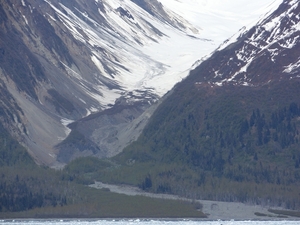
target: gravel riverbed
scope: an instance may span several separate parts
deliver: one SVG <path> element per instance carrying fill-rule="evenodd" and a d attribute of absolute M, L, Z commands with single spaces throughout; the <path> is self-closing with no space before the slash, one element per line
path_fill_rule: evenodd
<path fill-rule="evenodd" d="M 154 198 L 167 199 L 179 200 L 190 201 L 196 201 L 200 202 L 203 206 L 202 211 L 207 215 L 209 220 L 270 220 L 279 220 L 276 214 L 274 214 L 268 211 L 269 207 L 260 206 L 234 202 L 226 202 L 203 200 L 194 200 L 180 197 L 175 195 L 163 194 L 158 194 L 146 192 L 142 190 L 137 187 L 126 185 L 115 185 L 107 184 L 100 182 L 96 182 L 89 186 L 91 187 L 99 189 L 105 188 L 108 189 L 112 192 L 122 194 L 133 196 L 138 195 Z M 268 216 L 258 216 L 254 213 L 260 213 Z M 283 219 L 297 219 L 295 218 L 289 217 Z"/>

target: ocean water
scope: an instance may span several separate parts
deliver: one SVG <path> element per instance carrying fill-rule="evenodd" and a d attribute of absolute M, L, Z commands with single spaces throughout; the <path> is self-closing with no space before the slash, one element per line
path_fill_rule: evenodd
<path fill-rule="evenodd" d="M 103 219 L 99 220 L 75 220 L 77 219 L 71 220 L 65 219 L 59 220 L 61 219 L 53 220 L 32 220 L 0 220 L 0 225 L 299 225 L 300 221 L 260 221 L 220 221 L 222 220 L 214 221 L 188 220 L 158 220 L 160 219 L 154 220 L 136 219 L 112 220 L 114 219 L 107 220 Z"/>

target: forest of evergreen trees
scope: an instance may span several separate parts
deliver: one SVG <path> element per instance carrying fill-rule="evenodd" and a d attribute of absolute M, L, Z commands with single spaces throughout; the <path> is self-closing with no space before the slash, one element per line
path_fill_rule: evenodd
<path fill-rule="evenodd" d="M 67 204 L 66 196 L 62 196 L 59 194 L 55 193 L 56 191 L 46 193 L 42 190 L 35 190 L 38 189 L 42 189 L 43 187 L 38 185 L 40 185 L 38 180 L 31 177 L 30 180 L 20 180 L 18 174 L 12 181 L 10 178 L 6 179 L 6 175 L 2 173 L 1 175 L 0 192 L 0 211 L 12 211 L 10 212 L 22 211 L 45 206 L 54 206 L 58 205 L 58 204 L 62 206 Z M 36 187 L 29 187 L 28 182 Z"/>
<path fill-rule="evenodd" d="M 23 147 L 15 140 L 14 140 L 0 123 L 0 212 L 12 212 L 28 210 L 34 208 L 47 206 L 66 205 L 67 203 L 67 197 L 72 190 L 63 192 L 62 190 L 67 190 L 66 186 L 62 182 L 59 174 L 46 168 L 38 166 L 29 155 L 24 147 Z"/>
<path fill-rule="evenodd" d="M 256 88 L 254 93 L 253 88 L 243 87 L 227 87 L 200 89 L 194 90 L 183 84 L 158 108 L 138 140 L 113 159 L 122 166 L 118 169 L 107 172 L 99 171 L 99 179 L 109 182 L 134 184 L 146 190 L 159 193 L 172 193 L 194 198 L 210 199 L 214 200 L 250 202 L 256 204 L 268 204 L 295 209 L 300 207 L 300 197 L 298 189 L 300 182 L 300 171 L 299 167 L 300 155 L 299 131 L 300 127 L 300 107 L 296 95 L 300 91 L 296 83 L 292 83 L 288 90 L 284 85 Z"/>

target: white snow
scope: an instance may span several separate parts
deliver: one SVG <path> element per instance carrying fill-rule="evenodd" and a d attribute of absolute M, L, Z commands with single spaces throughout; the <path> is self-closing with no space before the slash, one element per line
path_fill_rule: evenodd
<path fill-rule="evenodd" d="M 290 64 L 287 66 L 286 66 L 284 71 L 283 72 L 291 74 L 289 73 L 291 73 L 295 70 L 299 68 L 300 66 L 300 59 L 299 57 L 298 61 L 295 62 Z"/>
<path fill-rule="evenodd" d="M 25 15 L 22 15 L 24 20 L 26 24 L 27 25 L 28 25 L 28 21 Z"/>
<path fill-rule="evenodd" d="M 266 0 L 262 1 L 256 0 L 251 1 L 245 0 L 176 0 L 178 1 L 170 0 L 160 0 L 162 4 L 168 7 L 189 21 L 198 28 L 201 28 L 201 37 L 214 40 L 217 46 L 218 45 L 231 36 L 244 26 L 251 25 L 257 22 L 260 17 L 277 7 L 283 0 Z"/>
<path fill-rule="evenodd" d="M 275 18 L 275 19 L 271 21 L 264 25 L 265 30 L 269 31 L 270 32 L 279 24 L 280 20 L 280 18 Z"/>
<path fill-rule="evenodd" d="M 71 131 L 71 129 L 67 127 L 68 125 L 74 122 L 74 120 L 66 119 L 68 118 L 65 118 L 61 119 L 61 124 L 65 126 L 65 130 L 66 138 L 70 133 Z M 63 140 L 65 137 L 64 137 L 59 139 Z"/>
<path fill-rule="evenodd" d="M 237 33 L 236 38 L 240 29 L 247 29 L 260 20 L 268 13 L 278 7 L 282 0 L 205 0 L 159 0 L 163 5 L 165 10 L 173 21 L 180 21 L 187 29 L 178 29 L 160 21 L 147 13 L 130 0 L 107 0 L 103 1 L 106 13 L 99 12 L 106 20 L 114 31 L 99 24 L 91 19 L 87 12 L 79 12 L 86 17 L 84 21 L 64 5 L 60 4 L 63 11 L 56 7 L 49 1 L 45 0 L 56 12 L 60 20 L 72 33 L 75 38 L 90 47 L 92 53 L 90 57 L 98 71 L 97 76 L 102 76 L 121 86 L 121 90 L 106 88 L 100 78 L 96 84 L 86 84 L 88 82 L 78 82 L 82 87 L 92 98 L 97 99 L 101 107 L 106 108 L 122 95 L 137 90 L 142 90 L 162 96 L 176 84 L 187 76 L 193 65 L 197 65 L 227 39 Z M 135 19 L 130 19 L 125 16 L 121 16 L 116 9 L 120 7 L 128 11 Z M 84 79 L 83 75 L 78 75 L 68 68 L 70 75 L 80 80 Z M 158 35 L 148 23 L 149 23 L 165 35 L 163 36 Z M 269 30 L 276 25 L 275 20 L 264 28 Z M 223 47 L 237 40 L 233 38 L 226 43 Z M 115 74 L 109 74 L 105 67 L 109 68 Z M 91 106 L 92 112 L 100 106 Z M 97 51 L 96 47 L 100 47 L 106 51 Z M 292 41 L 288 43 L 288 47 L 295 43 Z M 86 22 L 86 19 L 90 21 L 94 26 Z M 248 64 L 242 69 L 246 71 Z M 94 87 L 88 89 L 87 85 Z M 96 87 L 100 91 L 94 91 Z"/>
<path fill-rule="evenodd" d="M 46 14 L 50 17 L 48 18 L 51 18 L 51 20 L 56 21 L 56 19 L 49 14 Z"/>
<path fill-rule="evenodd" d="M 257 26 L 252 36 L 245 41 L 245 45 L 240 49 L 236 51 L 236 57 L 238 60 L 240 65 L 244 65 L 237 71 L 233 71 L 229 78 L 228 77 L 217 83 L 217 85 L 221 85 L 225 82 L 235 82 L 235 78 L 240 74 L 244 74 L 244 80 L 247 80 L 247 69 L 251 63 L 255 60 L 258 55 L 265 54 L 266 49 L 270 53 L 271 61 L 276 62 L 276 59 L 283 49 L 290 49 L 294 47 L 299 41 L 299 35 L 293 35 L 300 30 L 300 24 L 293 20 L 294 13 L 291 12 L 300 4 L 298 1 L 291 1 L 289 4 L 292 6 L 286 10 L 276 17 L 271 17 L 269 14 L 276 9 L 278 3 L 281 3 L 281 1 L 274 1 L 272 5 L 271 3 L 268 8 L 272 7 L 273 9 L 258 21 Z M 236 34 L 219 48 L 217 49 L 219 50 L 223 49 L 229 45 L 237 40 L 243 33 L 247 31 L 250 27 L 246 27 Z M 300 66 L 300 62 L 298 61 L 289 64 L 286 66 L 283 72 L 290 73 L 296 70 Z M 290 22 L 290 26 L 282 26 L 283 19 Z M 265 35 L 269 38 L 264 38 Z M 222 71 L 217 71 L 220 72 L 222 75 Z"/>
<path fill-rule="evenodd" d="M 68 118 L 63 118 L 62 120 L 61 118 L 61 123 L 65 126 L 67 126 L 72 123 L 74 122 L 74 120 L 66 119 Z"/>

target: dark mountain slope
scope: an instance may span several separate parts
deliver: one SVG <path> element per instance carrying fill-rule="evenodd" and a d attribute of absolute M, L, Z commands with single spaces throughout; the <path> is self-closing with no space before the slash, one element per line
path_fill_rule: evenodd
<path fill-rule="evenodd" d="M 144 51 L 144 47 L 154 44 L 158 45 L 163 38 L 170 38 L 165 34 L 165 28 L 170 29 L 189 40 L 195 40 L 185 34 L 195 34 L 199 31 L 185 20 L 166 8 L 157 1 L 119 1 L 115 2 L 104 0 L 95 1 L 75 0 L 47 0 L 43 1 L 31 0 L 8 0 L 0 2 L 0 70 L 1 96 L 0 107 L 3 112 L 0 120 L 7 129 L 21 144 L 27 148 L 38 164 L 43 164 L 54 167 L 60 167 L 75 157 L 91 154 L 101 157 L 108 157 L 121 151 L 129 142 L 123 139 L 135 140 L 145 124 L 133 131 L 133 136 L 126 132 L 125 126 L 132 127 L 141 120 L 147 121 L 143 114 L 160 96 L 155 88 L 140 85 L 146 79 L 152 79 L 148 72 L 155 70 L 160 75 L 165 73 L 164 63 L 157 60 Z M 127 138 L 116 138 L 111 142 L 106 140 L 106 134 L 99 136 L 99 130 L 91 129 L 82 122 L 87 141 L 74 150 L 58 148 L 72 131 L 66 125 L 95 113 L 105 111 L 124 99 L 124 107 L 125 113 L 120 112 L 119 117 L 134 113 L 134 119 L 128 120 L 124 119 L 118 124 L 113 124 L 112 129 L 123 130 L 119 133 Z M 132 106 L 131 102 L 139 102 L 144 106 L 136 108 Z M 105 118 L 97 118 L 95 123 L 105 123 Z M 66 144 L 74 146 L 76 142 Z M 92 145 L 94 151 L 89 151 Z"/>
<path fill-rule="evenodd" d="M 198 90 L 190 90 L 188 96 L 183 92 L 177 92 L 168 98 L 156 113 L 140 138 L 115 159 L 124 165 L 116 178 L 122 182 L 130 182 L 143 187 L 147 177 L 151 176 L 151 186 L 144 188 L 152 191 L 172 193 L 207 199 L 231 201 L 247 201 L 260 204 L 268 203 L 289 207 L 297 207 L 299 203 L 298 195 L 300 154 L 299 149 L 299 98 L 299 82 L 287 81 L 280 84 L 270 84 L 261 88 L 234 86 L 218 87 L 213 90 L 209 87 Z"/>
<path fill-rule="evenodd" d="M 299 208 L 300 204 L 299 192 L 300 172 L 299 166 L 300 158 L 300 147 L 299 138 L 300 124 L 299 120 L 300 116 L 300 82 L 298 69 L 299 45 L 299 12 L 300 6 L 298 2 L 285 1 L 270 17 L 263 20 L 256 26 L 240 36 L 236 42 L 221 48 L 194 70 L 187 79 L 177 85 L 169 96 L 158 108 L 138 140 L 131 145 L 115 159 L 123 165 L 113 179 L 140 185 L 145 189 L 157 192 L 165 192 L 210 199 L 232 201 L 248 201 L 260 204 L 267 203 L 293 208 Z"/>

